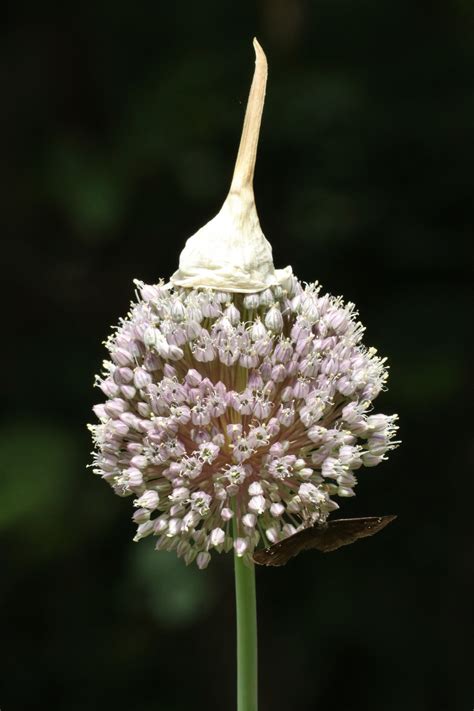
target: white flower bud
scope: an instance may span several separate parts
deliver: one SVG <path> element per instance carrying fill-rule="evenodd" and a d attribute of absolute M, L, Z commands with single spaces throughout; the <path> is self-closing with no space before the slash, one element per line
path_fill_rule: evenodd
<path fill-rule="evenodd" d="M 130 385 L 122 385 L 120 389 L 120 390 L 124 397 L 128 400 L 133 400 L 136 394 L 136 388 Z"/>
<path fill-rule="evenodd" d="M 133 539 L 134 542 L 137 542 L 141 539 L 151 534 L 153 530 L 154 525 L 154 521 L 147 521 L 142 523 L 138 526 L 136 534 Z"/>
<path fill-rule="evenodd" d="M 386 429 L 389 423 L 389 417 L 383 414 L 375 414 L 377 415 L 372 415 L 367 418 L 367 427 L 371 432 L 378 431 L 382 431 Z"/>
<path fill-rule="evenodd" d="M 240 314 L 237 308 L 232 303 L 224 310 L 224 317 L 228 319 L 228 320 L 232 326 L 237 326 L 240 321 Z"/>
<path fill-rule="evenodd" d="M 199 521 L 199 515 L 194 511 L 190 511 L 182 518 L 182 531 L 187 532 L 193 529 Z"/>
<path fill-rule="evenodd" d="M 182 486 L 180 487 L 176 487 L 168 497 L 170 501 L 175 502 L 182 502 L 186 501 L 189 497 L 190 491 L 187 487 Z"/>
<path fill-rule="evenodd" d="M 226 507 L 224 507 L 221 512 L 221 517 L 224 521 L 228 521 L 234 516 L 234 512 L 230 509 Z"/>
<path fill-rule="evenodd" d="M 304 317 L 310 321 L 314 321 L 318 318 L 317 299 L 315 295 L 311 294 L 306 297 L 302 302 L 301 307 L 301 313 Z"/>
<path fill-rule="evenodd" d="M 128 478 L 128 482 L 129 486 L 134 488 L 142 486 L 143 482 L 143 475 L 140 470 L 133 467 L 131 467 L 124 472 Z"/>
<path fill-rule="evenodd" d="M 139 523 L 137 524 L 143 523 L 150 520 L 150 512 L 149 510 L 142 508 L 138 508 L 134 513 L 132 517 L 134 522 Z"/>
<path fill-rule="evenodd" d="M 250 335 L 253 342 L 257 341 L 262 338 L 263 338 L 267 335 L 267 331 L 264 325 L 259 318 L 252 325 L 250 331 Z"/>
<path fill-rule="evenodd" d="M 354 491 L 350 488 L 348 487 L 339 486 L 337 492 L 339 496 L 344 497 L 351 497 L 355 495 Z"/>
<path fill-rule="evenodd" d="M 363 452 L 362 457 L 363 464 L 367 467 L 371 467 L 376 466 L 383 461 L 384 457 L 382 456 L 376 456 L 369 452 Z"/>
<path fill-rule="evenodd" d="M 167 536 L 172 537 L 177 536 L 181 532 L 182 528 L 182 520 L 178 518 L 169 518 Z"/>
<path fill-rule="evenodd" d="M 243 525 L 249 528 L 254 528 L 256 524 L 257 519 L 255 515 L 253 514 L 246 514 L 242 517 L 242 521 Z"/>
<path fill-rule="evenodd" d="M 183 321 L 186 316 L 186 310 L 182 302 L 177 298 L 173 303 L 170 312 L 171 317 L 174 321 L 179 322 Z"/>
<path fill-rule="evenodd" d="M 210 562 L 211 556 L 208 552 L 199 552 L 196 558 L 196 561 L 198 568 L 202 570 L 206 568 Z"/>
<path fill-rule="evenodd" d="M 155 347 L 156 337 L 159 332 L 153 327 L 150 326 L 145 329 L 143 337 L 144 344 L 149 348 Z"/>
<path fill-rule="evenodd" d="M 278 532 L 276 528 L 272 526 L 266 529 L 265 534 L 268 540 L 271 544 L 275 543 L 278 539 Z"/>
<path fill-rule="evenodd" d="M 280 333 L 283 328 L 283 318 L 280 311 L 279 307 L 275 305 L 270 308 L 265 317 L 265 325 L 267 328 L 275 333 Z"/>
<path fill-rule="evenodd" d="M 235 539 L 234 544 L 234 549 L 238 557 L 242 557 L 248 548 L 248 543 L 247 539 L 239 537 Z"/>
<path fill-rule="evenodd" d="M 259 495 L 257 496 L 253 496 L 249 501 L 248 507 L 250 511 L 257 514 L 263 514 L 266 508 L 266 501 L 263 495 Z"/>
<path fill-rule="evenodd" d="M 253 481 L 248 488 L 248 492 L 250 496 L 255 496 L 262 495 L 263 493 L 263 489 L 261 485 L 258 481 Z"/>
<path fill-rule="evenodd" d="M 133 377 L 135 386 L 136 388 L 141 389 L 148 385 L 152 382 L 152 378 L 150 374 L 141 367 L 135 369 Z"/>
<path fill-rule="evenodd" d="M 154 490 L 146 490 L 134 503 L 135 506 L 137 506 L 153 510 L 157 507 L 159 501 L 159 497 L 158 493 Z"/>
<path fill-rule="evenodd" d="M 223 544 L 225 540 L 225 532 L 220 528 L 215 528 L 211 531 L 210 538 L 210 542 L 212 546 L 216 547 Z"/>
<path fill-rule="evenodd" d="M 148 465 L 148 458 L 142 455 L 136 455 L 130 460 L 131 466 L 141 470 L 146 468 Z"/>
<path fill-rule="evenodd" d="M 390 446 L 390 445 L 383 433 L 376 432 L 374 436 L 368 438 L 367 443 L 368 449 L 371 454 L 377 456 L 381 456 L 385 454 Z"/>
<path fill-rule="evenodd" d="M 260 304 L 260 300 L 258 294 L 254 293 L 245 296 L 243 301 L 244 307 L 245 309 L 252 310 L 258 309 L 258 308 Z"/>
<path fill-rule="evenodd" d="M 168 526 L 168 517 L 167 515 L 163 515 L 158 517 L 158 518 L 154 520 L 154 532 L 157 534 L 161 534 L 163 533 L 167 530 Z"/>
<path fill-rule="evenodd" d="M 271 504 L 270 508 L 270 512 L 272 516 L 276 518 L 280 516 L 284 513 L 285 509 L 284 505 L 280 503 L 276 502 Z"/>
<path fill-rule="evenodd" d="M 157 298 L 158 291 L 155 286 L 151 285 L 145 285 L 137 280 L 133 281 L 140 290 L 141 298 L 145 301 L 152 301 Z"/>

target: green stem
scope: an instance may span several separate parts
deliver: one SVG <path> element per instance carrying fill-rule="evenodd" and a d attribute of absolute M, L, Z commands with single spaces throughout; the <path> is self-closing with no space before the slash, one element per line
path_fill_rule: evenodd
<path fill-rule="evenodd" d="M 236 599 L 237 645 L 237 711 L 257 711 L 258 707 L 257 649 L 257 619 L 256 600 L 255 567 L 252 561 L 246 562 L 240 557 L 234 554 L 234 560 Z"/>

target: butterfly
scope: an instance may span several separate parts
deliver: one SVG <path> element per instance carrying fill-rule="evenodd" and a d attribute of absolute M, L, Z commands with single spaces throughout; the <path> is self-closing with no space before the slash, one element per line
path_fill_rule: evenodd
<path fill-rule="evenodd" d="M 396 518 L 395 514 L 376 517 L 366 517 L 346 519 L 338 519 L 304 529 L 276 543 L 265 549 L 256 551 L 252 558 L 257 564 L 271 566 L 280 566 L 286 564 L 290 558 L 294 557 L 302 551 L 314 549 L 323 552 L 333 551 L 341 547 L 355 542 L 360 539 L 376 534 Z"/>

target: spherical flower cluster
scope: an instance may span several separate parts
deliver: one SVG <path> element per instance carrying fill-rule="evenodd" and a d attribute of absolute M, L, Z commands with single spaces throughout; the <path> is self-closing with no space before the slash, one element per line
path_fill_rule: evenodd
<path fill-rule="evenodd" d="M 156 549 L 174 550 L 188 563 L 195 561 L 200 568 L 207 567 L 212 553 L 233 550 L 240 556 L 251 557 L 256 545 L 267 546 L 317 522 L 323 522 L 338 506 L 333 497 L 352 497 L 357 480 L 355 470 L 378 465 L 395 445 L 396 415 L 372 414 L 372 402 L 384 387 L 387 376 L 384 360 L 361 344 L 363 329 L 352 304 L 320 292 L 316 284 L 304 286 L 291 275 L 285 284 L 250 294 L 137 283 L 137 301 L 107 343 L 110 356 L 97 383 L 108 399 L 93 409 L 101 423 L 90 427 L 95 440 L 94 472 L 107 481 L 119 496 L 134 496 L 136 541 L 151 534 L 157 537 Z"/>

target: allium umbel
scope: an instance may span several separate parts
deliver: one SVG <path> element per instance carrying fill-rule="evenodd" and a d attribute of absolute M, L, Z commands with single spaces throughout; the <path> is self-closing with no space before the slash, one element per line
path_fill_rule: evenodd
<path fill-rule="evenodd" d="M 266 76 L 265 57 L 256 43 L 257 63 L 231 190 L 219 215 L 188 240 L 172 282 L 149 285 L 137 280 L 136 302 L 106 343 L 110 356 L 96 382 L 108 400 L 93 409 L 101 423 L 90 427 L 95 441 L 94 472 L 107 481 L 118 495 L 133 497 L 136 541 L 153 534 L 158 550 L 175 550 L 178 556 L 205 569 L 213 553 L 234 550 L 240 557 L 251 558 L 256 547 L 266 547 L 326 518 L 338 507 L 335 498 L 354 496 L 357 470 L 378 465 L 395 445 L 396 415 L 373 414 L 373 402 L 385 385 L 387 372 L 384 359 L 362 344 L 363 329 L 353 304 L 321 292 L 317 283 L 302 285 L 289 269 L 274 270 L 270 247 L 261 230 L 255 207 L 252 184 Z"/>

